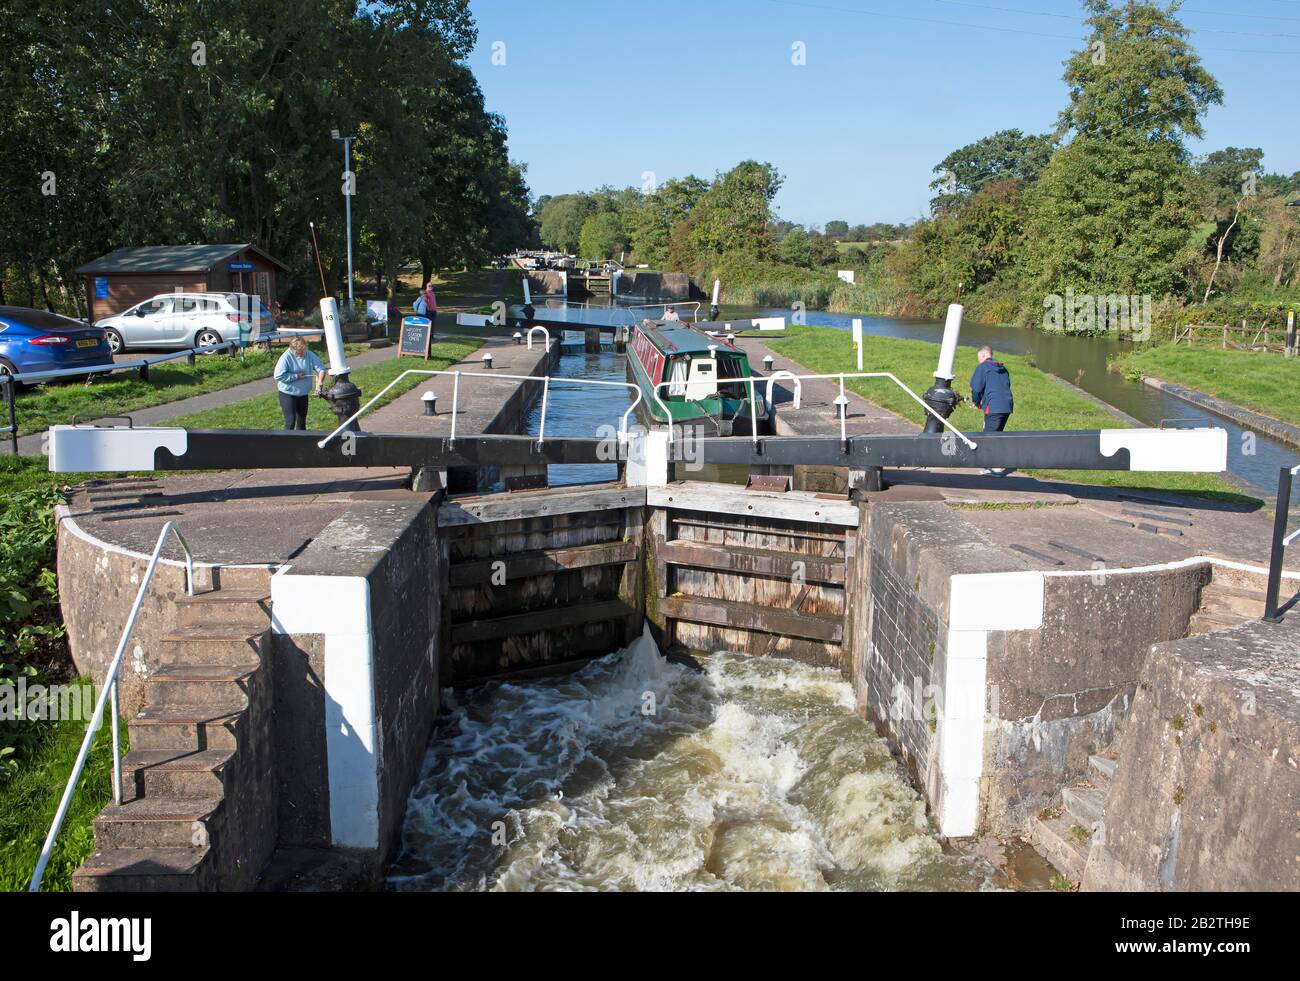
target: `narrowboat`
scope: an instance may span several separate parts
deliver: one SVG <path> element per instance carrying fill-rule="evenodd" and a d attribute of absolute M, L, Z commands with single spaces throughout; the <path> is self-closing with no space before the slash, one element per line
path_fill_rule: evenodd
<path fill-rule="evenodd" d="M 643 415 L 650 423 L 697 426 L 702 435 L 752 434 L 753 409 L 757 409 L 760 434 L 769 416 L 762 383 L 753 383 L 754 404 L 751 409 L 751 386 L 742 380 L 753 376 L 745 351 L 679 321 L 646 321 L 635 328 L 628 348 L 628 376 L 641 389 Z"/>

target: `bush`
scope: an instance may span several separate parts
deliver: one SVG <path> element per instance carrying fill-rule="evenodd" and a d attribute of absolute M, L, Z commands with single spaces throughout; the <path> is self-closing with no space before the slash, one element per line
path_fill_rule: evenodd
<path fill-rule="evenodd" d="M 56 575 L 54 569 L 56 530 L 53 511 L 62 498 L 52 487 L 5 494 L 0 507 L 0 540 L 6 544 L 0 555 L 0 685 L 15 684 L 22 677 L 30 684 L 43 681 L 50 666 L 62 660 L 64 631 L 59 612 Z M 0 783 L 12 777 L 39 744 L 46 727 L 28 720 L 0 720 Z"/>

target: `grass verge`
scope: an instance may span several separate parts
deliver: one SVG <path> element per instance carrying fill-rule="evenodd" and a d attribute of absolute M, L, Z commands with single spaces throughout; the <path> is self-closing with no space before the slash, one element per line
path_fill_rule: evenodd
<path fill-rule="evenodd" d="M 1023 357 L 1009 355 L 1003 358 L 1012 375 L 1017 410 L 1011 418 L 1008 430 L 1057 430 L 1123 428 L 1123 424 L 1095 403 L 1062 387 L 1049 375 L 1029 365 Z M 1111 471 L 1027 471 L 1045 479 L 1136 489 L 1172 491 L 1233 503 L 1256 505 L 1258 500 L 1239 493 L 1236 488 L 1218 475 Z M 864 339 L 864 365 L 867 371 L 887 370 L 919 394 L 932 384 L 938 346 L 924 342 L 867 335 Z M 819 374 L 851 370 L 856 363 L 850 334 L 830 328 L 790 327 L 786 338 L 768 342 L 770 348 Z M 871 401 L 921 426 L 925 412 L 907 394 L 887 380 L 858 379 L 847 382 L 847 387 Z M 968 388 L 961 380 L 969 378 L 976 365 L 975 350 L 960 347 L 955 367 L 960 391 Z M 968 403 L 957 410 L 952 421 L 960 429 L 974 431 L 982 430 L 982 418 Z"/>
<path fill-rule="evenodd" d="M 135 411 L 221 390 L 246 383 L 270 378 L 284 348 L 279 347 L 270 352 L 246 351 L 243 357 L 218 354 L 199 357 L 192 368 L 183 361 L 169 362 L 150 368 L 148 381 L 141 380 L 134 371 L 99 377 L 88 383 L 59 382 L 43 384 L 20 393 L 16 402 L 20 435 L 44 431 L 51 425 L 71 423 L 74 415 L 86 419 L 128 414 Z M 312 348 L 325 358 L 324 345 L 313 343 Z"/>
<path fill-rule="evenodd" d="M 54 579 L 55 547 L 53 509 L 64 487 L 84 481 L 93 475 L 51 475 L 43 457 L 0 458 L 0 518 L 6 547 L 0 553 L 0 685 L 24 676 L 30 685 L 72 682 L 74 672 L 59 615 Z M 80 720 L 54 721 L 27 718 L 0 722 L 0 891 L 25 890 L 86 729 Z M 93 847 L 92 821 L 111 796 L 109 725 L 104 725 L 96 740 L 45 877 L 45 890 L 66 891 L 71 888 L 71 874 Z M 74 683 L 83 687 L 91 683 L 84 679 Z"/>
<path fill-rule="evenodd" d="M 280 429 L 283 425 L 277 394 L 273 391 L 223 406 L 181 416 L 168 421 L 167 425 L 195 429 Z M 395 357 L 352 371 L 351 379 L 362 389 L 366 401 L 407 370 L 442 370 L 470 356 L 482 344 L 477 339 L 455 338 L 433 344 L 429 361 Z M 309 404 L 308 428 L 315 431 L 329 432 L 336 427 L 337 421 L 324 400 L 313 397 Z M 395 387 L 375 408 L 386 404 L 422 382 L 421 376 L 413 376 Z"/>
<path fill-rule="evenodd" d="M 1116 366 L 1132 379 L 1150 376 L 1192 388 L 1235 404 L 1289 423 L 1300 425 L 1300 406 L 1294 399 L 1296 369 L 1294 363 L 1278 355 L 1259 352 L 1188 347 L 1165 344 L 1123 353 L 1115 361 Z"/>

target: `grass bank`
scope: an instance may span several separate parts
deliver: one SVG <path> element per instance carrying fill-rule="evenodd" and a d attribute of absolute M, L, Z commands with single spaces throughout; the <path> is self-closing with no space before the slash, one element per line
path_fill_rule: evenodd
<path fill-rule="evenodd" d="M 4 458 L 0 458 L 0 599 L 0 686 L 25 678 L 29 686 L 72 683 L 84 689 L 91 682 L 75 679 L 59 611 L 55 575 L 55 527 L 53 507 L 61 501 L 64 487 L 86 480 L 90 475 L 50 475 L 43 457 Z M 25 889 L 83 737 L 86 725 L 80 720 L 50 721 L 38 718 L 0 719 L 0 891 Z M 47 872 L 44 889 L 65 891 L 71 888 L 71 874 L 93 847 L 92 820 L 111 797 L 109 726 L 105 725 L 96 739 L 84 778 L 77 792 Z"/>
<path fill-rule="evenodd" d="M 1029 365 L 1022 356 L 1004 357 L 1012 376 L 1017 409 L 1008 426 L 1008 431 L 1123 428 L 1123 424 L 1093 402 L 1066 389 L 1047 374 Z M 1133 472 L 1085 471 L 1030 471 L 1037 476 L 1098 485 L 1175 491 L 1242 503 L 1255 502 L 1217 475 Z M 829 328 L 791 327 L 786 338 L 768 342 L 768 347 L 820 374 L 854 370 L 856 363 L 850 334 Z M 931 385 L 938 347 L 927 342 L 865 336 L 864 365 L 867 371 L 888 370 L 919 394 Z M 848 382 L 846 387 L 921 426 L 924 412 L 907 394 L 886 380 L 857 379 Z M 975 350 L 960 347 L 956 364 L 958 390 L 968 391 L 967 381 L 976 366 Z M 951 421 L 960 429 L 974 431 L 982 430 L 982 417 L 968 403 L 959 408 Z"/>
<path fill-rule="evenodd" d="M 273 390 L 231 404 L 181 416 L 167 422 L 169 426 L 203 429 L 280 429 L 283 424 L 277 395 Z M 481 345 L 478 340 L 456 338 L 434 343 L 428 362 L 419 359 L 394 357 L 353 371 L 351 378 L 362 390 L 367 401 L 406 370 L 442 370 L 470 356 Z M 309 404 L 308 429 L 329 432 L 336 427 L 337 421 L 324 400 L 312 397 Z M 386 404 L 420 383 L 421 377 L 413 376 L 394 388 L 379 405 Z"/>
<path fill-rule="evenodd" d="M 141 380 L 136 372 L 99 376 L 88 383 L 57 382 L 44 384 L 20 393 L 17 399 L 17 412 L 20 435 L 42 432 L 52 425 L 71 423 L 74 415 L 86 419 L 128 414 L 139 410 L 221 390 L 249 382 L 270 378 L 283 347 L 269 352 L 248 350 L 243 357 L 216 354 L 199 357 L 192 368 L 183 361 L 170 362 L 150 368 L 148 381 Z M 323 344 L 312 344 L 312 348 L 325 358 Z"/>
<path fill-rule="evenodd" d="M 1296 363 L 1277 354 L 1164 344 L 1124 353 L 1115 360 L 1116 367 L 1134 380 L 1149 376 L 1198 390 L 1235 404 L 1289 423 L 1300 425 L 1300 404 L 1294 399 L 1297 371 Z"/>

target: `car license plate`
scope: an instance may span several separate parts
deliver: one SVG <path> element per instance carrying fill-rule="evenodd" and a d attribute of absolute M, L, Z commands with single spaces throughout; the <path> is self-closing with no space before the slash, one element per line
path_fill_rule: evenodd
<path fill-rule="evenodd" d="M 84 339 L 77 340 L 77 348 L 93 348 L 98 347 L 100 343 L 99 340 L 91 338 Z"/>

